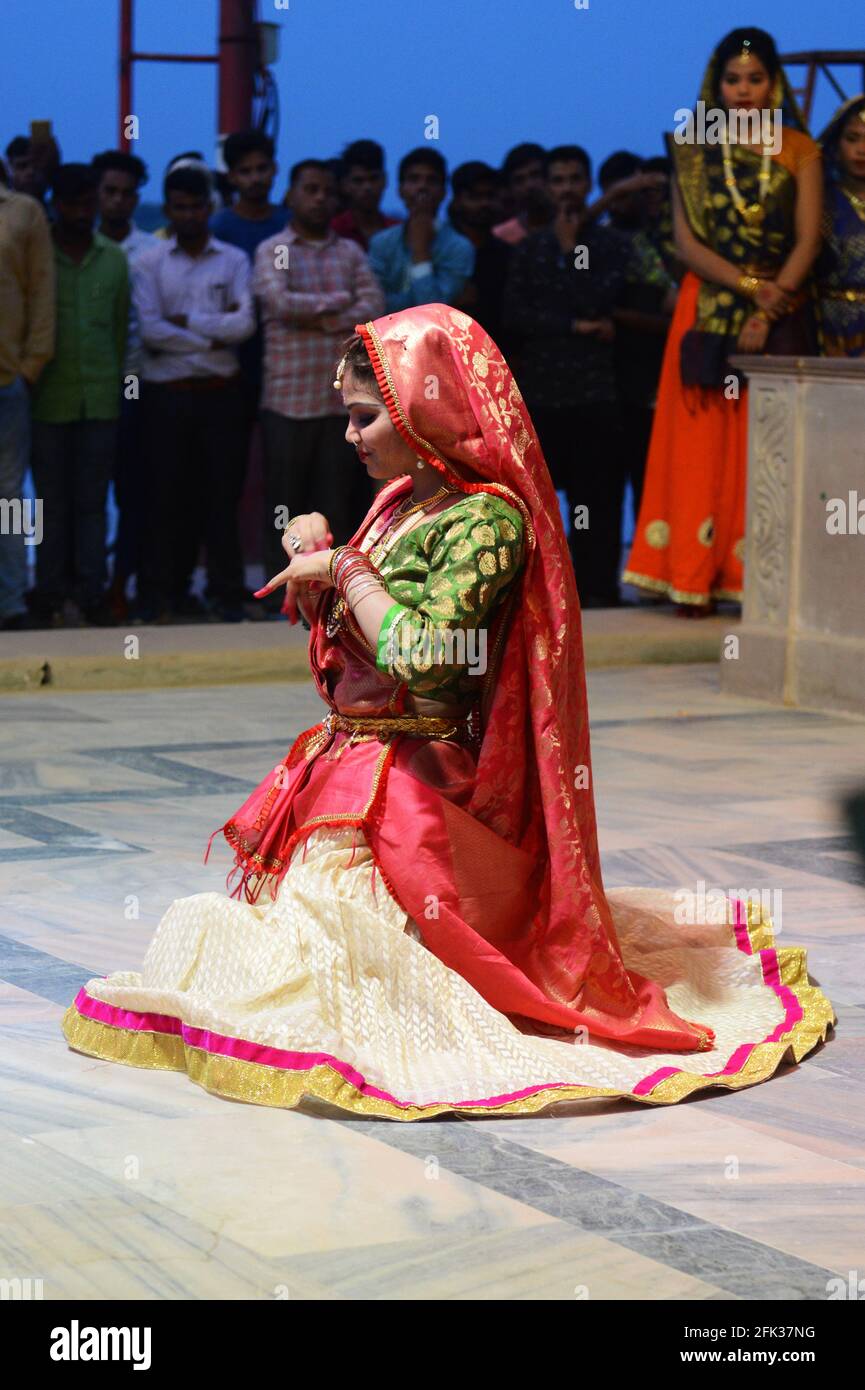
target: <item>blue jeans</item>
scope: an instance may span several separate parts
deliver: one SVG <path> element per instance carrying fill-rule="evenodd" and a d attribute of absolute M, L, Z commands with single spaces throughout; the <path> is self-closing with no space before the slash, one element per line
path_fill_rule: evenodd
<path fill-rule="evenodd" d="M 23 504 L 24 475 L 29 461 L 30 441 L 30 415 L 29 394 L 23 378 L 19 377 L 8 385 L 0 386 L 0 500 Z M 0 621 L 26 612 L 27 564 L 25 540 L 21 526 L 11 526 L 12 508 L 4 508 L 0 524 Z"/>

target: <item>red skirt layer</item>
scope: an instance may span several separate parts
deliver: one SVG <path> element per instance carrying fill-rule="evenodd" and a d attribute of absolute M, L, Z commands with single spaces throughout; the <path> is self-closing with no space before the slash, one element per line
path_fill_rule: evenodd
<path fill-rule="evenodd" d="M 570 1031 L 585 1027 L 589 1034 L 656 1050 L 695 1051 L 695 1036 L 669 1008 L 662 987 L 631 970 L 627 972 L 634 995 L 627 1013 L 600 1008 L 597 973 L 604 963 L 592 954 L 590 934 L 576 916 L 565 940 L 551 941 L 535 932 L 548 884 L 536 858 L 496 833 L 467 810 L 476 780 L 476 758 L 466 746 L 399 735 L 386 743 L 375 739 L 353 742 L 344 731 L 328 736 L 321 725 L 300 736 L 283 764 L 267 777 L 222 830 L 234 850 L 242 880 L 235 890 L 253 900 L 267 884 L 274 896 L 296 843 L 323 824 L 361 826 L 383 881 L 404 912 L 421 927 L 425 945 L 448 967 L 458 972 L 495 1008 L 515 1021 L 525 1019 Z M 711 1046 L 711 1030 L 703 1029 L 702 1047 Z"/>

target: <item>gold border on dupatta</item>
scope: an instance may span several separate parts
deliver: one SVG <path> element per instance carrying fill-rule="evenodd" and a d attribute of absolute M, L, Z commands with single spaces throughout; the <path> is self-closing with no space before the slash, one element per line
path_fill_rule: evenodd
<path fill-rule="evenodd" d="M 472 487 L 457 471 L 454 464 L 431 443 L 415 431 L 400 401 L 381 339 L 373 320 L 362 325 L 371 340 L 400 425 L 411 443 L 423 449 L 430 457 L 438 460 L 454 482 L 463 484 L 468 487 Z M 509 487 L 500 483 L 491 482 L 475 488 L 510 500 L 522 515 L 528 548 L 534 548 L 536 541 L 534 527 L 530 511 L 523 499 Z"/>
<path fill-rule="evenodd" d="M 708 198 L 704 147 L 694 144 L 679 144 L 669 132 L 664 137 L 687 222 L 691 231 L 702 243 L 707 244 L 707 232 L 705 214 Z"/>

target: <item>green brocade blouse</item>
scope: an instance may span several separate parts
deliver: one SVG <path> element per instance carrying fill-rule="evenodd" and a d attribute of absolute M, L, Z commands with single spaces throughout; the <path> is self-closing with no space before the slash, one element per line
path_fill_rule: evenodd
<path fill-rule="evenodd" d="M 478 678 L 486 671 L 489 628 L 492 615 L 523 562 L 523 522 L 519 511 L 494 494 L 485 493 L 471 493 L 402 537 L 377 566 L 394 601 L 384 617 L 377 642 L 376 668 L 406 683 L 411 693 L 460 704 L 478 693 Z"/>

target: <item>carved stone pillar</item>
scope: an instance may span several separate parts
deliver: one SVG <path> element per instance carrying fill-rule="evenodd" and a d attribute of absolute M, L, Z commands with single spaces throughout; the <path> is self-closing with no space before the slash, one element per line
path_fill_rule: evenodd
<path fill-rule="evenodd" d="M 749 431 L 744 603 L 738 642 L 726 642 L 721 662 L 721 689 L 787 704 L 865 712 L 865 360 L 744 357 L 732 360 L 749 376 Z"/>

